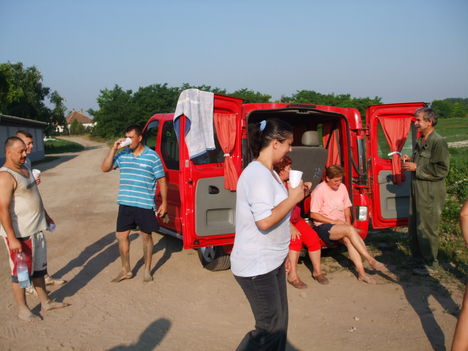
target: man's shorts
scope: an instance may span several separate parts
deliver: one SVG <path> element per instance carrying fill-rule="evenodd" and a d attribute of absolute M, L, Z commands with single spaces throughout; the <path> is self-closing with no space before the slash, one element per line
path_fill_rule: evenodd
<path fill-rule="evenodd" d="M 333 240 L 330 239 L 330 234 L 329 232 L 333 226 L 333 224 L 329 223 L 325 223 L 317 226 L 314 225 L 313 229 L 316 231 L 321 240 L 325 243 L 328 248 L 333 248 L 338 246 L 340 242 Z"/>
<path fill-rule="evenodd" d="M 159 230 L 159 225 L 156 218 L 156 214 L 153 210 L 130 206 L 123 205 L 119 205 L 119 209 L 118 213 L 116 231 L 119 232 L 123 232 L 134 229 L 138 227 L 141 232 L 150 234 Z"/>
<path fill-rule="evenodd" d="M 29 274 L 31 278 L 38 278 L 44 276 L 47 272 L 47 250 L 45 238 L 43 232 L 39 232 L 37 233 L 25 238 L 17 238 L 20 242 L 28 268 Z M 12 282 L 18 283 L 16 264 L 16 253 L 10 250 L 8 237 L 3 237 L 6 246 L 9 253 L 10 273 Z"/>

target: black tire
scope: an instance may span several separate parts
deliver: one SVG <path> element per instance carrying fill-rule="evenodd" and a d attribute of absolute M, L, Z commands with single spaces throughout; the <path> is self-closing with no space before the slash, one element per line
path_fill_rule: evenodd
<path fill-rule="evenodd" d="M 230 258 L 229 254 L 225 253 L 222 246 L 211 246 L 198 249 L 198 255 L 201 263 L 203 267 L 211 271 L 217 271 L 226 270 L 230 268 Z"/>

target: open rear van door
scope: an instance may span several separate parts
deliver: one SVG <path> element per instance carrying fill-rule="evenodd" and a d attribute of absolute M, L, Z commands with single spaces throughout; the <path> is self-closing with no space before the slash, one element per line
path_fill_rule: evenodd
<path fill-rule="evenodd" d="M 411 182 L 411 172 L 402 173 L 400 163 L 401 163 L 400 154 L 407 154 L 411 156 L 416 135 L 413 123 L 413 117 L 416 110 L 426 104 L 418 102 L 414 103 L 393 104 L 372 106 L 366 110 L 366 126 L 368 130 L 367 147 L 368 175 L 371 203 L 370 214 L 373 228 L 388 228 L 407 224 L 409 211 L 409 201 Z"/>
<path fill-rule="evenodd" d="M 222 148 L 223 142 L 217 134 L 214 126 L 214 133 L 216 149 L 197 157 L 190 159 L 185 142 L 184 133 L 180 133 L 181 183 L 180 196 L 184 199 L 182 203 L 181 214 L 184 230 L 183 235 L 184 248 L 202 248 L 203 253 L 206 253 L 206 264 L 216 257 L 217 247 L 224 245 L 232 244 L 234 235 L 235 211 L 236 192 L 225 188 L 224 180 L 225 168 L 224 170 L 225 153 Z M 241 119 L 242 100 L 226 96 L 214 95 L 214 120 L 218 118 L 232 120 L 230 134 L 235 134 L 235 144 L 229 155 L 233 162 L 236 171 L 239 176 L 242 170 Z M 185 130 L 187 120 L 186 116 L 181 116 L 180 127 L 181 131 Z"/>

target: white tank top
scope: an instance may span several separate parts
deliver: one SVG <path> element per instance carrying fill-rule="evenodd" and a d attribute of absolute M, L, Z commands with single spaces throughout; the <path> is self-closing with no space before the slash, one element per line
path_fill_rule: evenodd
<path fill-rule="evenodd" d="M 1 167 L 0 172 L 7 172 L 13 176 L 16 182 L 16 189 L 14 190 L 12 199 L 10 205 L 9 211 L 14 231 L 17 238 L 22 238 L 30 236 L 40 231 L 44 231 L 47 227 L 44 208 L 40 194 L 36 183 L 29 168 L 25 167 L 29 172 L 29 176 L 27 177 L 7 167 Z M 0 235 L 5 237 L 7 236 L 4 228 L 0 225 Z"/>

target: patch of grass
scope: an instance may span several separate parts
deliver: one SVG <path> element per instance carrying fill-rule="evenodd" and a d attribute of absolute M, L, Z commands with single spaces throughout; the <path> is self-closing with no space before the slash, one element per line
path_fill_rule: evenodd
<path fill-rule="evenodd" d="M 444 137 L 447 142 L 462 141 L 468 139 L 468 118 L 455 118 L 439 119 L 436 128 L 437 132 Z"/>
<path fill-rule="evenodd" d="M 62 153 L 77 152 L 81 151 L 85 148 L 83 146 L 77 143 L 66 140 L 58 139 L 53 139 L 45 141 L 44 145 L 45 153 L 48 154 Z"/>

